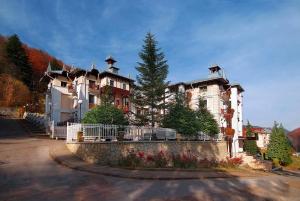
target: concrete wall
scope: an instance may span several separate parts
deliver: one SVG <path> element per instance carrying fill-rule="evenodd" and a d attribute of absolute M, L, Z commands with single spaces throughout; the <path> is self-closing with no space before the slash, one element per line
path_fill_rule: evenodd
<path fill-rule="evenodd" d="M 98 163 L 103 165 L 116 164 L 118 163 L 119 159 L 127 154 L 129 150 L 140 151 L 144 152 L 146 154 L 153 154 L 157 153 L 161 150 L 169 154 L 178 154 L 186 152 L 189 150 L 201 159 L 206 158 L 219 160 L 224 159 L 227 155 L 227 147 L 226 142 L 214 142 L 192 141 L 179 141 L 181 142 L 173 141 L 149 141 L 145 142 L 112 142 L 90 143 L 86 142 L 80 143 L 68 143 L 67 146 L 71 152 L 78 156 L 82 159 L 91 163 Z"/>

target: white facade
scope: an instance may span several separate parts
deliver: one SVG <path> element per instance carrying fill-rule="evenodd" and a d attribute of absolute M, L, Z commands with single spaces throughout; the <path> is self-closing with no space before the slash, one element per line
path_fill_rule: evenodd
<path fill-rule="evenodd" d="M 198 106 L 199 97 L 202 97 L 207 103 L 207 109 L 212 113 L 220 128 L 227 126 L 224 118 L 222 112 L 227 107 L 222 98 L 222 94 L 229 90 L 231 92 L 230 101 L 231 108 L 234 109 L 233 118 L 232 116 L 231 125 L 235 131 L 232 142 L 232 154 L 239 152 L 243 151 L 243 150 L 239 143 L 238 137 L 243 135 L 243 97 L 242 92 L 244 91 L 242 87 L 238 84 L 231 84 L 227 79 L 222 69 L 218 66 L 214 66 L 209 68 L 210 72 L 207 78 L 189 82 L 181 82 L 170 86 L 169 89 L 170 92 L 184 92 L 190 100 L 188 104 L 190 108 L 196 110 Z M 169 101 L 175 96 L 170 96 Z"/>
<path fill-rule="evenodd" d="M 93 67 L 92 70 L 88 71 L 80 69 L 73 69 L 70 71 L 52 71 L 50 64 L 45 75 L 49 81 L 46 99 L 45 110 L 49 120 L 54 121 L 55 124 L 68 121 L 79 121 L 84 117 L 85 113 L 97 105 L 101 103 L 100 97 L 101 91 L 104 86 L 109 86 L 112 88 L 114 97 L 113 104 L 124 111 L 126 113 L 130 111 L 129 95 L 133 81 L 129 78 L 122 76 L 118 74 L 118 68 L 113 67 L 114 60 L 111 57 L 105 60 L 112 63 L 108 65 L 108 70 L 101 73 Z"/>

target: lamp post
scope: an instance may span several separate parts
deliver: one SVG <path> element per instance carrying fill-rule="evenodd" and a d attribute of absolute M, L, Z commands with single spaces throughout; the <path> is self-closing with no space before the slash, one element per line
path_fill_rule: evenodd
<path fill-rule="evenodd" d="M 81 120 L 81 105 L 83 101 L 80 99 L 78 101 L 80 111 L 79 114 L 79 123 Z"/>

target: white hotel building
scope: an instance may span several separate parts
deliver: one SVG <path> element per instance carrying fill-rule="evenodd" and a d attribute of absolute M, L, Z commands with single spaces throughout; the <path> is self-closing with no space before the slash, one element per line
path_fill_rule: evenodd
<path fill-rule="evenodd" d="M 48 82 L 48 90 L 46 96 L 46 114 L 49 120 L 54 121 L 55 124 L 68 121 L 77 121 L 83 118 L 84 114 L 92 108 L 100 104 L 100 95 L 104 86 L 112 86 L 114 98 L 113 104 L 117 107 L 123 110 L 126 115 L 137 111 L 133 104 L 130 103 L 130 98 L 132 87 L 134 82 L 131 78 L 119 75 L 118 68 L 114 66 L 115 61 L 111 56 L 105 60 L 108 63 L 107 70 L 100 72 L 94 67 L 90 70 L 77 69 L 54 71 L 49 67 L 44 77 Z M 227 107 L 223 98 L 223 94 L 227 91 L 231 92 L 229 103 L 234 112 L 230 122 L 230 127 L 235 130 L 232 143 L 232 151 L 237 152 L 242 151 L 242 143 L 239 144 L 238 137 L 243 135 L 243 88 L 238 84 L 230 83 L 226 77 L 223 70 L 219 66 L 215 65 L 209 68 L 209 74 L 207 78 L 186 82 L 180 82 L 169 86 L 169 92 L 174 93 L 179 91 L 185 93 L 189 99 L 189 107 L 196 110 L 198 104 L 199 96 L 206 100 L 208 110 L 213 114 L 215 119 L 219 125 L 222 134 L 222 129 L 228 126 L 224 116 L 224 111 Z"/>
<path fill-rule="evenodd" d="M 191 109 L 197 109 L 200 95 L 207 103 L 207 108 L 213 115 L 218 124 L 221 129 L 227 127 L 227 124 L 223 114 L 223 112 L 227 107 L 223 98 L 222 99 L 223 94 L 227 91 L 231 92 L 229 103 L 231 107 L 234 111 L 233 116 L 231 120 L 231 126 L 235 131 L 232 140 L 232 151 L 237 152 L 242 151 L 242 143 L 239 143 L 238 138 L 239 136 L 243 136 L 243 96 L 242 94 L 244 91 L 240 84 L 234 83 L 230 83 L 226 77 L 223 69 L 216 65 L 214 65 L 209 68 L 209 73 L 207 78 L 186 82 L 180 82 L 169 86 L 169 91 L 174 93 L 179 92 L 184 92 L 187 96 L 189 100 L 189 105 Z"/>

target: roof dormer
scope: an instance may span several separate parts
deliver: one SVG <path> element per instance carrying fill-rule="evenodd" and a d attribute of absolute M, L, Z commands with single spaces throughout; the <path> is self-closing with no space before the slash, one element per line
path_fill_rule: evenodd
<path fill-rule="evenodd" d="M 114 60 L 112 56 L 110 56 L 106 58 L 105 63 L 106 61 L 108 65 L 107 68 L 108 66 L 108 71 L 115 74 L 118 74 L 119 68 L 115 67 L 114 64 L 116 61 L 117 60 Z"/>

